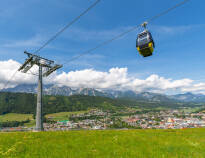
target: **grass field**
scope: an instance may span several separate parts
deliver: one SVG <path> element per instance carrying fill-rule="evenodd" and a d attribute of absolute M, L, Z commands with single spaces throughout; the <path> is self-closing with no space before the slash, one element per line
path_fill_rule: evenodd
<path fill-rule="evenodd" d="M 0 133 L 0 157 L 11 158 L 19 157 L 22 158 L 55 158 L 205 158 L 205 129 L 186 129 L 184 130 L 124 130 L 90 131 L 79 131 L 57 132 L 24 133 Z"/>
<path fill-rule="evenodd" d="M 32 127 L 35 126 L 35 120 L 33 119 L 33 115 L 31 114 L 21 114 L 11 113 L 7 113 L 9 114 L 1 115 L 0 116 L 0 122 L 15 121 L 26 121 L 28 118 L 30 121 L 29 123 L 25 123 L 24 126 L 28 127 Z M 48 114 L 44 117 L 50 118 L 50 120 L 58 121 L 67 120 L 68 120 L 68 117 L 72 114 L 80 114 L 88 112 L 89 111 L 78 111 L 76 112 L 63 112 L 51 114 Z"/>
<path fill-rule="evenodd" d="M 23 114 L 9 113 L 10 114 L 0 115 L 0 122 L 15 121 L 24 121 L 28 119 L 31 120 L 33 120 L 33 118 L 32 114 Z"/>
<path fill-rule="evenodd" d="M 82 114 L 87 112 L 89 111 L 79 111 L 75 112 L 62 112 L 58 113 L 48 114 L 44 117 L 49 118 L 52 120 L 57 121 L 68 120 L 69 116 L 73 114 Z"/>

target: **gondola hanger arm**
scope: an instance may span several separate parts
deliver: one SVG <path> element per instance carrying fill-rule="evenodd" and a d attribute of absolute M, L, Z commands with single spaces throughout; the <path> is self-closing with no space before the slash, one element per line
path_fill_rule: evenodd
<path fill-rule="evenodd" d="M 145 22 L 141 24 L 142 28 L 143 26 L 145 30 L 146 28 L 148 24 L 149 23 L 145 21 Z"/>

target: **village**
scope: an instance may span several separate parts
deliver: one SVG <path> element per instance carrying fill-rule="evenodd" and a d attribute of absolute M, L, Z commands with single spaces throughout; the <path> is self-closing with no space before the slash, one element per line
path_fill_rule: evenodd
<path fill-rule="evenodd" d="M 46 131 L 67 130 L 75 130 L 79 129 L 92 130 L 117 129 L 121 129 L 119 128 L 126 129 L 172 129 L 195 128 L 200 128 L 205 127 L 205 113 L 200 112 L 198 113 L 188 113 L 182 112 L 178 110 L 163 110 L 158 112 L 154 112 L 152 111 L 147 113 L 141 114 L 135 114 L 127 116 L 117 116 L 116 113 L 112 113 L 108 111 L 104 112 L 100 110 L 93 110 L 88 113 L 84 114 L 80 114 L 72 115 L 68 120 L 64 120 L 58 121 L 54 123 L 44 123 L 44 128 Z"/>
<path fill-rule="evenodd" d="M 138 115 L 135 115 L 123 120 L 124 121 L 131 126 L 138 127 L 140 127 L 144 129 L 175 129 L 192 128 L 196 128 L 205 127 L 205 114 L 203 113 L 184 113 L 180 112 L 177 110 L 169 110 L 167 111 L 162 111 L 155 113 L 150 113 Z"/>
<path fill-rule="evenodd" d="M 107 110 L 105 111 L 97 109 L 93 109 L 88 112 L 70 115 L 67 119 L 63 120 L 54 121 L 52 117 L 48 118 L 46 122 L 43 125 L 45 131 L 56 131 L 79 130 L 95 130 L 118 129 L 173 129 L 196 128 L 201 128 L 205 127 L 205 113 L 201 112 L 185 112 L 178 109 L 176 110 L 164 110 L 152 111 L 154 110 L 143 112 L 145 111 L 140 112 L 132 109 L 122 110 L 115 112 Z M 0 129 L 2 132 L 17 131 L 35 131 L 35 126 L 31 127 L 21 126 L 19 127 L 9 127 Z"/>

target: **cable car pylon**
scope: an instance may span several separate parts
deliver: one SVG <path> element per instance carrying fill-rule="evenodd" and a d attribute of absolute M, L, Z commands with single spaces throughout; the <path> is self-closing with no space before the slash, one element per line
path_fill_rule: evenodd
<path fill-rule="evenodd" d="M 37 55 L 32 54 L 25 51 L 24 53 L 27 54 L 28 57 L 24 63 L 24 64 L 17 70 L 21 72 L 26 73 L 35 65 L 36 65 L 39 67 L 38 80 L 38 86 L 37 99 L 36 116 L 36 126 L 35 131 L 42 131 L 44 130 L 43 125 L 43 106 L 42 101 L 43 91 L 42 93 L 43 85 L 43 77 L 47 77 L 48 76 L 58 69 L 61 68 L 62 68 L 63 65 L 60 65 L 54 64 L 54 61 L 41 57 Z M 43 68 L 47 69 L 46 70 L 43 74 Z"/>

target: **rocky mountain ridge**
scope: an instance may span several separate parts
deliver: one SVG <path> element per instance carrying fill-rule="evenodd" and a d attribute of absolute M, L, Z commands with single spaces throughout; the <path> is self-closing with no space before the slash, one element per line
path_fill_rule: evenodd
<path fill-rule="evenodd" d="M 138 100 L 146 100 L 156 102 L 168 101 L 169 102 L 175 101 L 188 102 L 205 102 L 205 95 L 201 94 L 195 94 L 189 93 L 173 95 L 157 94 L 158 93 L 144 92 L 126 91 L 106 90 L 101 90 L 90 88 L 71 88 L 67 86 L 61 86 L 55 85 L 49 84 L 51 85 L 44 85 L 43 89 L 43 93 L 46 95 L 59 95 L 66 96 L 79 95 L 100 96 L 112 98 L 126 98 Z M 2 91 L 5 92 L 12 92 L 31 93 L 36 93 L 37 91 L 37 85 L 33 84 L 22 84 L 12 88 L 3 89 Z"/>

